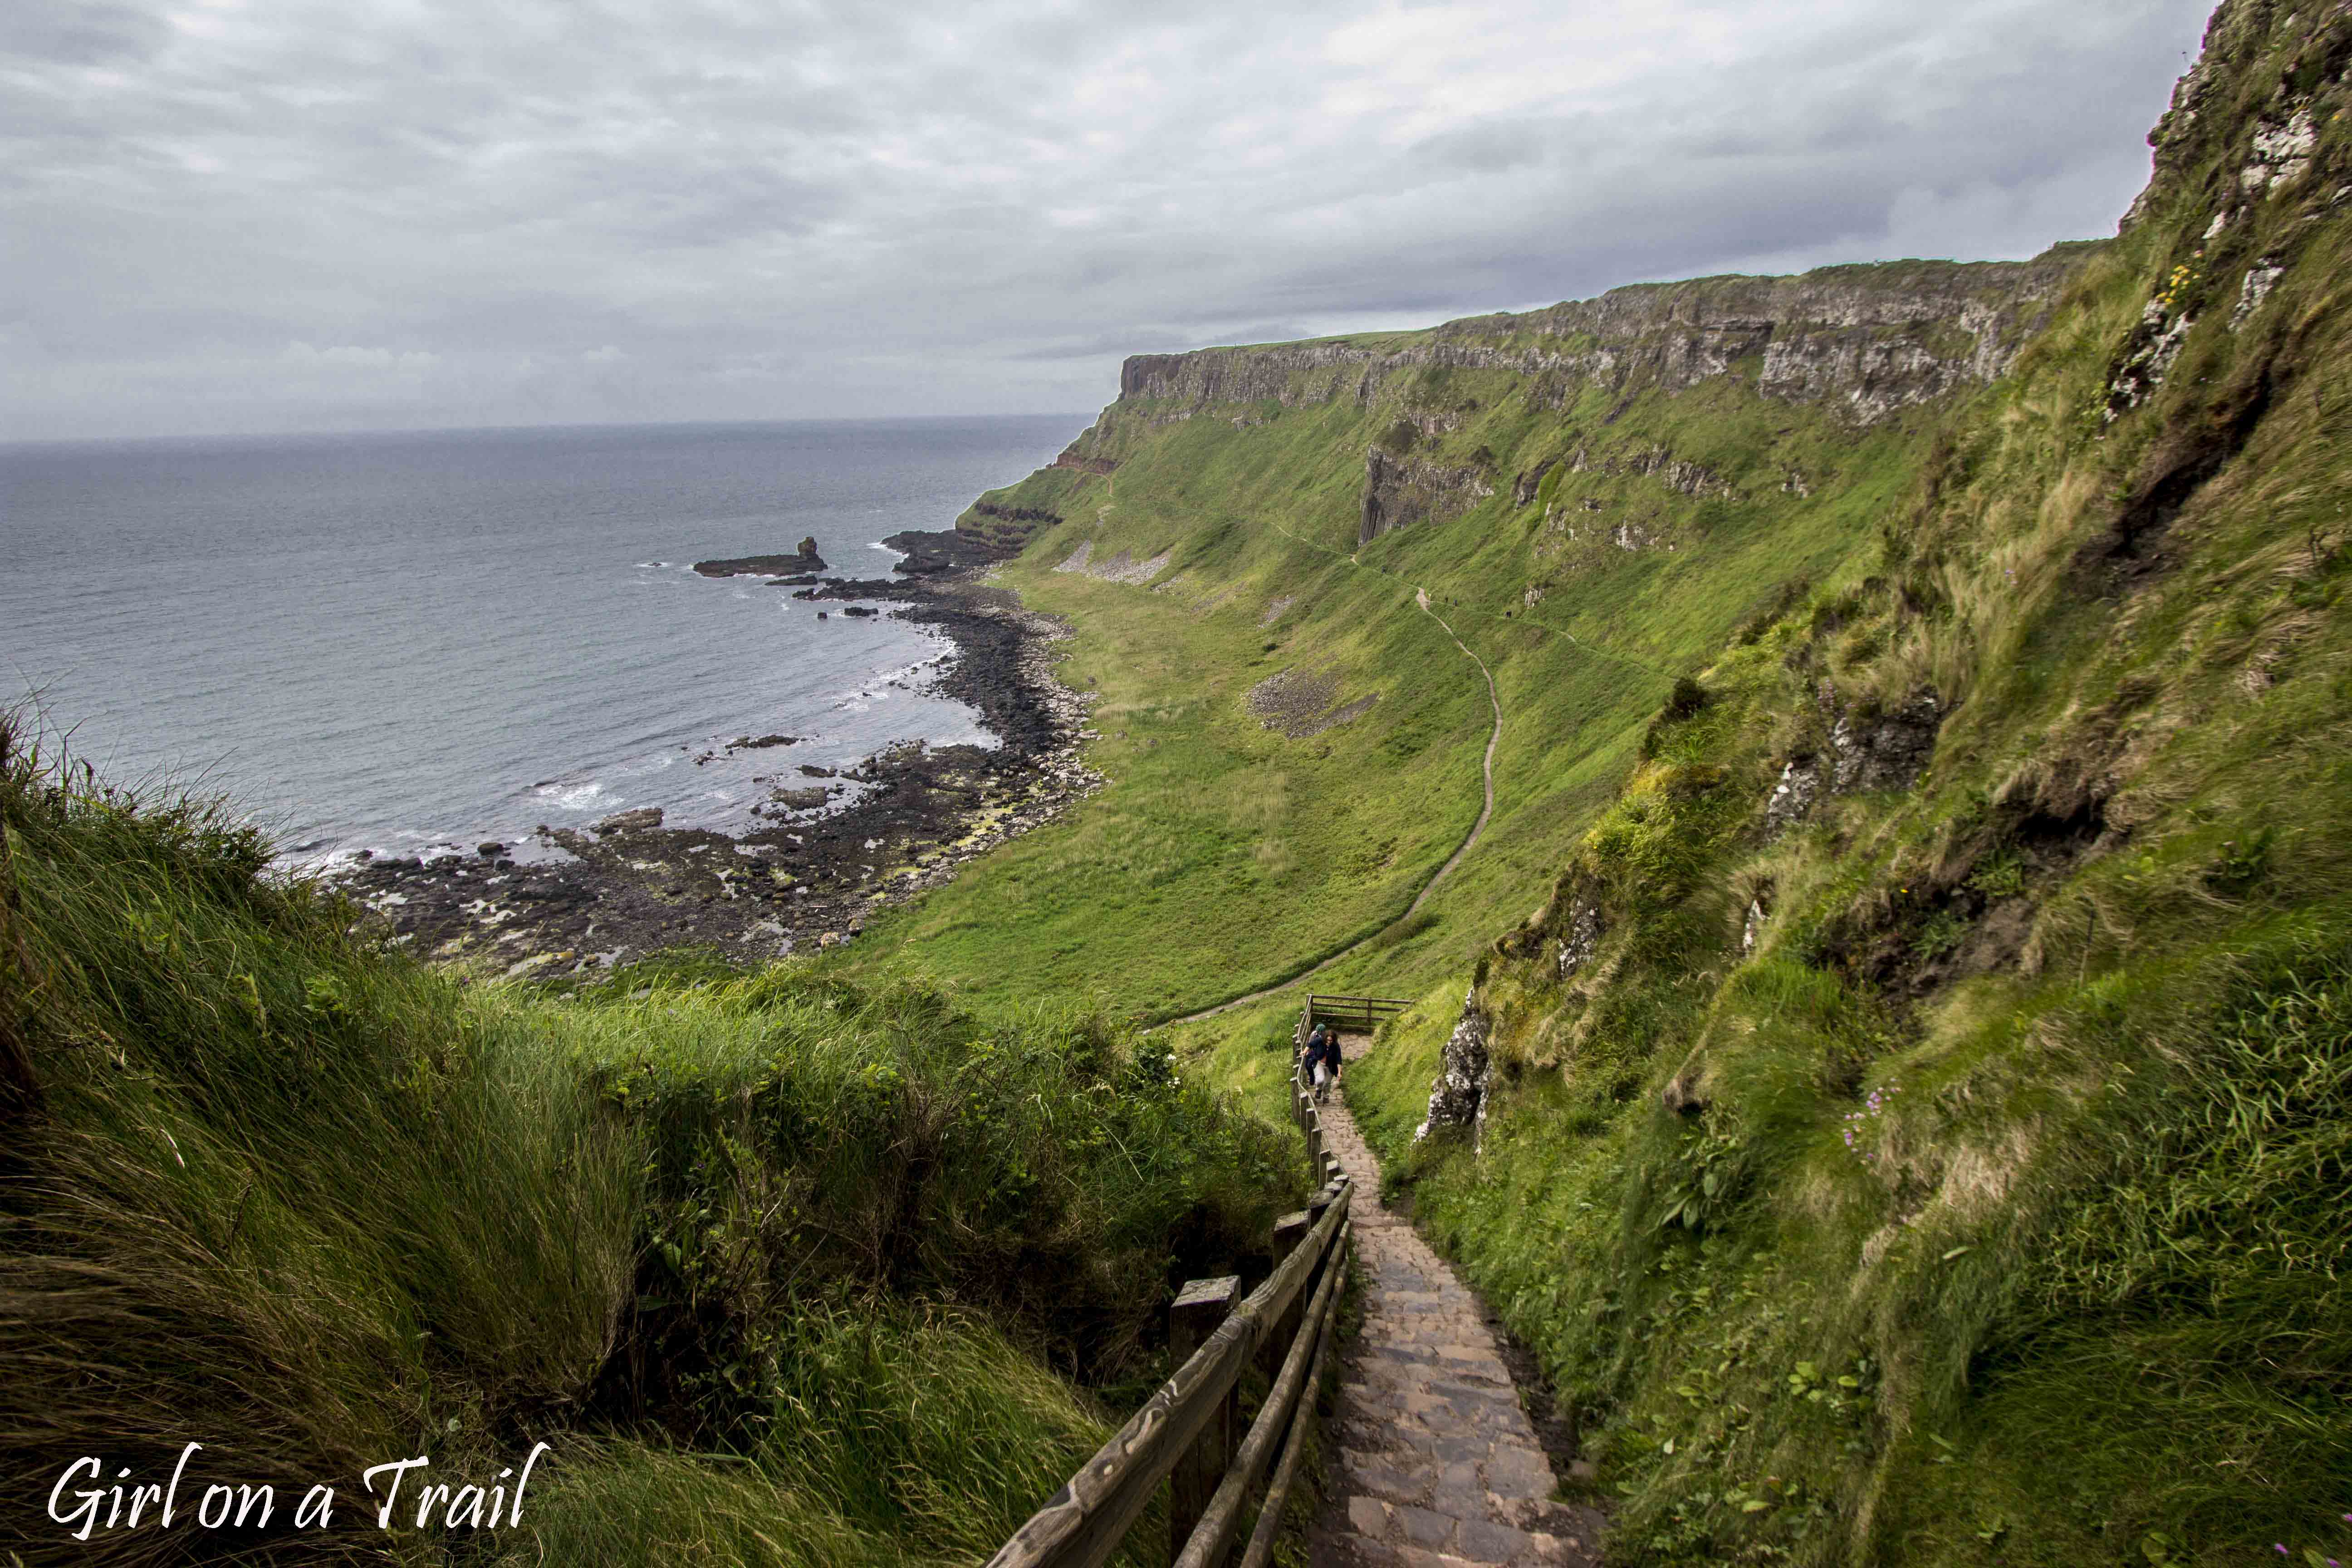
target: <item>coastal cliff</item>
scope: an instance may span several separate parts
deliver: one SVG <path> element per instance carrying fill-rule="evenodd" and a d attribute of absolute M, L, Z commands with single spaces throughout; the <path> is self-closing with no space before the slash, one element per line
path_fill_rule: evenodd
<path fill-rule="evenodd" d="M 1345 399 L 1370 405 L 1392 380 L 1434 367 L 1508 372 L 1537 380 L 1533 395 L 1559 408 L 1579 384 L 1600 385 L 1616 396 L 1644 390 L 1681 391 L 1706 378 L 1738 375 L 1768 398 L 1831 405 L 1862 425 L 1965 385 L 1988 384 L 2008 368 L 2026 337 L 2042 324 L 2069 267 L 2071 247 L 2029 263 L 1920 262 L 1832 268 L 1789 279 L 1731 277 L 1622 288 L 1591 300 L 1563 303 L 1540 311 L 1468 318 L 1395 339 L 1359 339 L 1129 357 L 1121 369 L 1119 403 L 1177 403 L 1195 409 L 1265 401 L 1291 407 Z"/>
<path fill-rule="evenodd" d="M 1005 578 L 1078 626 L 1078 658 L 1105 692 L 1104 792 L 1082 829 L 1105 874 L 1072 852 L 991 872 L 921 928 L 943 953 L 994 954 L 975 911 L 1019 915 L 1038 973 L 1058 985 L 1116 981 L 1171 1016 L 1238 997 L 1179 1031 L 1194 1068 L 1279 1100 L 1262 1062 L 1297 994 L 1254 994 L 1311 966 L 1317 990 L 1418 998 L 1348 1074 L 1349 1100 L 1418 1221 L 1546 1366 L 1627 1558 L 1677 1563 L 2232 1563 L 2351 1557 L 2352 1441 L 2336 1415 L 2352 1399 L 2352 1236 L 2341 1219 L 2352 1115 L 2352 476 L 2339 436 L 2352 412 L 2352 5 L 2230 0 L 2153 135 L 2154 177 L 2115 237 L 1999 265 L 1908 262 L 1619 289 L 1592 300 L 1408 331 L 1130 358 L 1113 401 L 1056 465 L 987 499 L 993 519 L 1033 513 Z M 1253 696 L 1312 684 L 1333 726 L 1259 724 Z M 1477 810 L 1489 680 L 1496 705 L 1491 822 Z M 1475 1022 L 1476 1072 L 1448 1045 Z"/>

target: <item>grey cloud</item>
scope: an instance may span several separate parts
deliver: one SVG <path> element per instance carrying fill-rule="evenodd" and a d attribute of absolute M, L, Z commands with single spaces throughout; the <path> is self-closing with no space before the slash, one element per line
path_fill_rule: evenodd
<path fill-rule="evenodd" d="M 1407 153 L 1406 163 L 1439 172 L 1488 174 L 1503 173 L 1543 162 L 1561 133 L 1560 122 L 1539 123 L 1524 120 L 1495 121 L 1429 137 L 1415 144 Z"/>
<path fill-rule="evenodd" d="M 147 57 L 170 35 L 170 26 L 147 7 L 108 0 L 89 0 L 84 4 L 20 6 L 0 11 L 0 55 L 78 66 Z"/>
<path fill-rule="evenodd" d="M 1286 7 L 919 0 L 900 7 L 772 6 L 743 0 L 430 0 L 399 10 L 297 0 L 240 9 L 17 1 L 0 35 L 24 59 L 0 80 L 0 178 L 13 217 L 0 236 L 0 296 L 24 305 L 0 384 L 0 436 L 616 417 L 744 417 L 1087 407 L 1105 398 L 1120 353 L 1441 319 L 1579 296 L 1639 279 L 1918 250 L 2012 253 L 2109 228 L 2147 168 L 2140 139 L 2197 37 L 2206 0 L 2052 7 L 2024 0 L 1772 0 L 1709 8 L 1691 0 L 1495 1 L 1479 27 L 1414 34 L 1430 16 L 1349 0 Z M 1678 47 L 1678 27 L 1705 12 L 1706 47 Z"/>

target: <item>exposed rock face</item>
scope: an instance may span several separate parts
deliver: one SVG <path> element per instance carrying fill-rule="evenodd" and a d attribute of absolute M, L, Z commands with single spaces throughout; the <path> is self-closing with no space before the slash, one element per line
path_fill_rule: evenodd
<path fill-rule="evenodd" d="M 2187 313 L 2172 314 L 2168 300 L 2160 296 L 2149 303 L 2110 380 L 2105 419 L 2110 423 L 2142 404 L 2161 386 L 2196 325 L 2196 317 Z"/>
<path fill-rule="evenodd" d="M 1559 941 L 1557 961 L 1557 977 L 1564 981 L 1589 962 L 1596 951 L 1606 928 L 1598 905 L 1580 900 L 1572 908 L 1565 934 Z"/>
<path fill-rule="evenodd" d="M 1841 717 L 1833 727 L 1830 742 L 1834 756 L 1833 791 L 1839 793 L 1906 788 L 1920 775 L 1932 753 L 1942 713 L 1939 698 L 1932 689 L 1924 688 L 1913 693 L 1899 709 L 1874 719 L 1858 721 L 1851 716 Z"/>
<path fill-rule="evenodd" d="M 1568 401 L 1570 383 L 1598 383 L 1622 393 L 1679 390 L 1714 376 L 1752 374 L 1762 395 L 1790 401 L 1833 404 L 1864 425 L 1963 385 L 1997 379 L 2043 319 L 2073 261 L 2064 252 L 2021 263 L 1911 263 L 1833 268 L 1788 279 L 1725 278 L 1618 289 L 1600 298 L 1523 314 L 1470 318 L 1439 326 L 1401 347 L 1379 349 L 1329 342 L 1132 356 L 1122 366 L 1120 401 L 1171 400 L 1198 405 L 1270 402 L 1297 407 L 1348 398 L 1369 403 L 1390 376 L 1435 366 L 1507 370 L 1547 380 L 1555 406 Z"/>
<path fill-rule="evenodd" d="M 1443 521 L 1460 514 L 1494 493 L 1494 486 L 1481 468 L 1449 467 L 1392 457 L 1377 445 L 1367 451 L 1365 480 L 1361 495 L 1359 544 L 1368 543 L 1383 533 L 1414 523 Z"/>
<path fill-rule="evenodd" d="M 1767 805 L 1766 824 L 1768 835 L 1776 836 L 1808 814 L 1820 790 L 1822 770 L 1819 760 L 1808 757 L 1789 762 Z"/>
<path fill-rule="evenodd" d="M 2258 311 L 2286 271 L 2283 259 L 2276 258 L 2264 258 L 2249 269 L 2242 285 L 2241 295 L 2230 323 L 2231 331 L 2238 331 L 2252 314 Z"/>
<path fill-rule="evenodd" d="M 1573 466 L 1580 472 L 1591 467 L 1612 476 L 1622 474 L 1655 478 L 1669 489 L 1694 499 L 1730 493 L 1730 487 L 1705 465 L 1677 458 L 1668 447 L 1658 447 L 1627 458 L 1612 458 L 1589 465 L 1584 451 L 1578 452 Z"/>
<path fill-rule="evenodd" d="M 664 819 L 664 809 L 656 805 L 619 812 L 593 824 L 593 831 L 600 836 L 652 830 L 660 827 Z"/>
<path fill-rule="evenodd" d="M 1517 507 L 1525 507 L 1532 503 L 1538 494 L 1543 479 L 1559 460 L 1555 458 L 1545 458 L 1529 469 L 1522 472 L 1515 479 L 1513 489 L 1513 504 Z"/>
<path fill-rule="evenodd" d="M 1699 1089 L 1696 1068 L 1687 1066 L 1661 1089 L 1661 1104 L 1668 1112 L 1684 1117 L 1694 1117 L 1706 1110 L 1710 1101 Z"/>
<path fill-rule="evenodd" d="M 1415 1142 L 1424 1139 L 1436 1130 L 1470 1129 L 1475 1137 L 1483 1131 L 1492 1066 L 1488 1049 L 1490 1019 L 1476 1002 L 1475 990 L 1465 994 L 1463 1013 L 1443 1051 L 1439 1071 L 1431 1094 L 1427 1117 L 1414 1133 Z"/>

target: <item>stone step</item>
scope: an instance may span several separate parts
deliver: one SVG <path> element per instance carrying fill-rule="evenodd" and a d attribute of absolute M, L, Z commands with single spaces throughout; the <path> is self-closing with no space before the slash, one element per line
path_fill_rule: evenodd
<path fill-rule="evenodd" d="M 1589 1568 L 1597 1563 L 1598 1510 L 1559 1501 L 1554 1474 L 1477 1301 L 1413 1230 L 1379 1203 L 1380 1170 L 1339 1096 L 1323 1111 L 1324 1142 L 1353 1180 L 1357 1255 L 1369 1281 L 1361 1330 L 1344 1352 L 1339 1417 L 1332 1429 L 1339 1447 L 1335 1494 L 1310 1540 L 1310 1561 L 1340 1568 L 1532 1568 L 1541 1565 Z"/>

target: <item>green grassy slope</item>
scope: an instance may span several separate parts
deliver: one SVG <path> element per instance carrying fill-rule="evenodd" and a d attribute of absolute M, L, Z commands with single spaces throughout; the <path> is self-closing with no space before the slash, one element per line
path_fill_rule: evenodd
<path fill-rule="evenodd" d="M 1002 574 L 1033 606 L 1069 618 L 1078 634 L 1064 679 L 1099 693 L 1092 760 L 1114 784 L 1068 822 L 1018 842 L 915 909 L 869 927 L 868 952 L 905 950 L 986 994 L 1076 987 L 1153 1017 L 1197 1008 L 1269 983 L 1395 921 L 1475 818 L 1489 714 L 1480 671 L 1413 603 L 1419 589 L 1495 671 L 1506 713 L 1495 824 L 1421 923 L 1381 951 L 1382 985 L 1421 984 L 1462 964 L 1500 903 L 1532 907 L 1566 848 L 1569 825 L 1612 794 L 1633 746 L 1664 692 L 1792 579 L 1836 580 L 1901 495 L 1950 405 L 1948 396 L 1859 430 L 1832 406 L 1759 398 L 1753 363 L 1680 392 L 1597 379 L 1555 407 L 1561 389 L 1514 370 L 1413 366 L 1412 334 L 1382 348 L 1404 355 L 1369 400 L 1199 405 L 1181 399 L 1122 399 L 1076 447 L 1114 472 L 1050 468 L 986 503 L 1048 517 Z M 1412 460 L 1483 474 L 1494 492 L 1454 515 L 1355 545 L 1366 454 L 1413 419 L 1442 430 L 1410 440 Z M 1248 707 L 1252 689 L 1287 670 L 1328 674 L 1331 710 L 1376 696 L 1362 714 L 1301 738 L 1267 727 Z M 1711 470 L 1710 492 L 1686 496 L 1633 466 L 1662 448 Z M 1085 548 L 1090 563 L 1170 558 L 1148 587 L 1057 569 Z M 1512 481 L 1549 458 L 1558 463 L 1522 504 Z M 1891 267 L 1867 282 L 1898 297 L 1916 269 Z M 1638 531 L 1633 550 L 1612 540 L 1619 525 Z"/>
<path fill-rule="evenodd" d="M 2341 1557 L 2352 1535 L 2352 1301 L 2344 1292 L 2352 1043 L 2352 686 L 2344 334 L 2347 15 L 2227 6 L 2140 220 L 2096 261 L 1994 397 L 1953 419 L 1852 590 L 1816 589 L 1703 672 L 1711 704 L 1674 725 L 1568 858 L 1552 900 L 1489 951 L 1477 1001 L 1495 1021 L 1496 1082 L 1484 1148 L 1410 1143 L 1453 1011 L 1428 1009 L 1354 1085 L 1385 1150 L 1406 1167 L 1423 1223 L 1460 1257 L 1581 1407 L 1621 1507 L 1618 1550 L 1660 1560 L 1947 1563 L 2212 1562 Z M 1832 724 L 1868 725 L 1925 687 L 1950 710 L 1917 786 L 1835 798 L 1776 838 L 1763 806 L 1786 762 L 1835 756 Z M 2116 394 L 2140 349 L 2185 319 L 2179 358 L 2142 407 Z M 2292 131 L 2300 110 L 2317 133 L 2302 166 L 2263 161 L 2258 133 Z M 1561 943 L 1590 915 L 1606 933 L 1563 977 Z M 2281 267 L 2267 299 L 2245 279 Z"/>
<path fill-rule="evenodd" d="M 1234 995 L 1376 932 L 1317 984 L 1420 997 L 1352 1087 L 1421 1217 L 1551 1366 L 1621 1501 L 1618 1553 L 1668 1562 L 2223 1562 L 2352 1544 L 2344 1130 L 2352 1005 L 2352 667 L 2344 279 L 2352 220 L 2347 8 L 2231 0 L 2158 138 L 2158 176 L 2120 239 L 2046 258 L 2028 305 L 2015 278 L 1906 264 L 1771 285 L 1823 354 L 1819 398 L 1727 321 L 1762 286 L 1715 281 L 1409 334 L 1130 361 L 1127 390 L 1059 466 L 988 500 L 1032 514 L 1007 581 L 1077 626 L 1073 671 L 1102 692 L 1100 762 L 1114 784 L 1076 816 L 877 929 L 982 993 L 1046 984 L 1166 1015 Z M 1495 670 L 1507 719 L 1490 834 L 1416 922 L 1391 923 L 1473 815 L 1485 714 L 1477 674 L 1411 605 L 1422 587 Z M 1410 1141 L 1470 986 L 1496 1040 L 1486 1142 Z M 1288 1003 L 1277 1000 L 1181 1032 L 1194 1060 L 1272 1103 Z M 1379 692 L 1360 717 L 1302 741 L 1260 726 L 1244 703 L 1257 681 L 1299 666 L 1334 671 L 1333 701 Z M 1836 768 L 1932 698 L 1925 774 L 1840 792 Z M 1990 386 L 1960 374 L 1874 405 L 1871 364 L 1969 362 L 1990 340 L 2032 339 Z M 1150 588 L 1053 571 L 1086 544 L 1091 561 L 1173 553 Z M 1408 478 L 1384 498 L 1406 521 L 1359 547 L 1368 460 Z M 1813 809 L 1776 832 L 1766 804 L 1790 764 L 1824 776 Z M 1695 712 L 1661 711 L 1679 676 L 1707 694 Z"/>
<path fill-rule="evenodd" d="M 10 748 L 0 726 L 0 1548 L 25 1563 L 206 1562 L 950 1563 L 983 1557 L 1093 1449 L 1162 1368 L 1155 1333 L 1171 1279 L 1220 1271 L 1261 1249 L 1273 1215 L 1297 1199 L 1296 1145 L 1078 1007 L 982 1019 L 916 982 L 862 988 L 782 969 L 758 976 L 648 964 L 568 997 L 457 984 L 348 932 L 354 910 L 311 884 L 266 876 L 267 847 L 212 807 L 134 801 Z M 519 1528 L 446 1528 L 451 1500 L 380 1532 L 362 1470 L 423 1454 L 432 1466 L 408 1484 L 488 1485 L 545 1441 Z M 128 1522 L 110 1489 L 165 1483 L 185 1443 L 197 1442 L 173 1530 Z M 270 1524 L 200 1530 L 189 1516 L 215 1483 L 275 1488 Z M 294 1510 L 312 1485 L 337 1489 L 331 1528 L 296 1527 Z"/>

